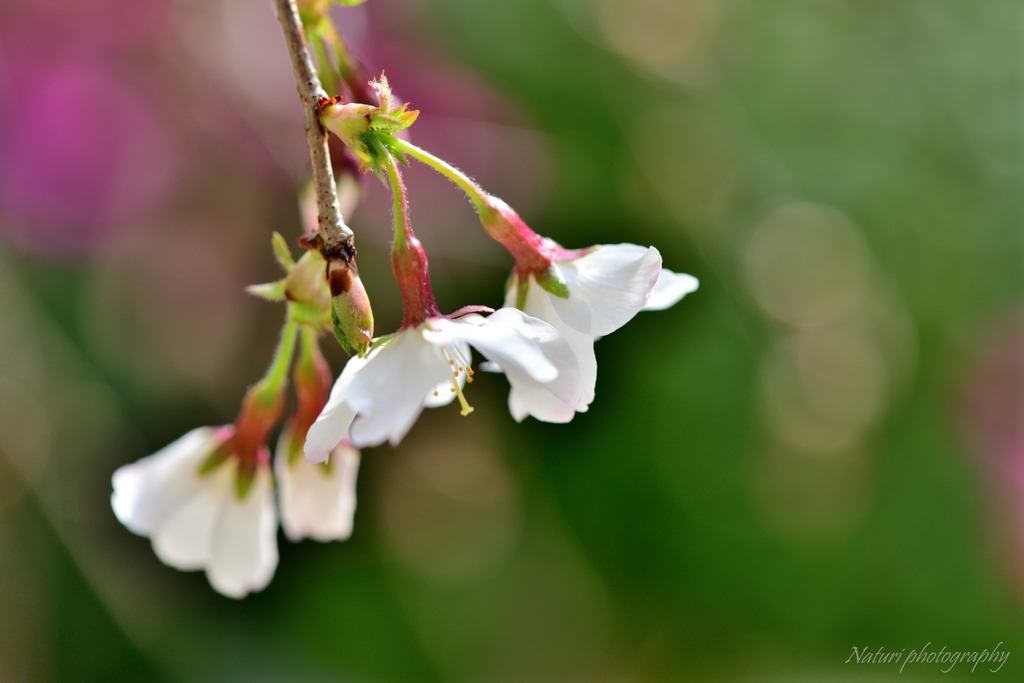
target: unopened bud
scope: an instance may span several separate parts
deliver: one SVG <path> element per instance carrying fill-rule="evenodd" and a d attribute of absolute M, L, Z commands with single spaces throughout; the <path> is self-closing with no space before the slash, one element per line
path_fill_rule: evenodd
<path fill-rule="evenodd" d="M 289 302 L 309 305 L 316 311 L 322 311 L 326 312 L 330 304 L 330 295 L 325 275 L 326 263 L 319 251 L 308 250 L 299 260 L 289 273 L 286 279 L 286 298 Z"/>
<path fill-rule="evenodd" d="M 354 352 L 361 356 L 366 352 L 373 338 L 373 317 L 370 302 L 353 260 L 349 264 L 339 261 L 332 261 L 327 268 L 331 299 L 331 310 L 334 333 L 341 346 L 349 352 Z"/>
<path fill-rule="evenodd" d="M 347 145 L 351 145 L 355 138 L 370 129 L 372 115 L 379 108 L 370 104 L 352 103 L 342 104 L 335 99 L 325 99 L 321 100 L 319 107 L 321 122 L 325 129 L 335 134 Z"/>

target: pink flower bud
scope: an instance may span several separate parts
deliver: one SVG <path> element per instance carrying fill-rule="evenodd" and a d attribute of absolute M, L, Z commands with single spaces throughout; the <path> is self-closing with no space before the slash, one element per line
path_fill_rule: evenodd
<path fill-rule="evenodd" d="M 337 98 L 332 99 L 324 98 L 319 102 L 320 120 L 325 129 L 335 134 L 347 145 L 351 145 L 355 138 L 370 129 L 372 114 L 377 111 L 378 107 L 367 104 L 355 103 L 341 104 Z"/>

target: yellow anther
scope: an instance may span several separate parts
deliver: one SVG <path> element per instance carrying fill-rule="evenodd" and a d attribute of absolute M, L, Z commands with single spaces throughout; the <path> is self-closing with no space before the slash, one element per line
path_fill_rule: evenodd
<path fill-rule="evenodd" d="M 433 393 L 433 396 L 437 397 L 439 393 L 436 389 Z"/>
<path fill-rule="evenodd" d="M 452 365 L 456 364 L 455 363 L 455 361 L 453 360 L 449 360 L 449 364 Z"/>

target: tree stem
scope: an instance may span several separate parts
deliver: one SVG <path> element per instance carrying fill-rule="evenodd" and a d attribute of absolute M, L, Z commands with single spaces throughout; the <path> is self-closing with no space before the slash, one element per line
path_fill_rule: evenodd
<path fill-rule="evenodd" d="M 294 0 L 273 0 L 291 60 L 298 93 L 303 104 L 306 135 L 318 208 L 318 233 L 328 253 L 343 253 L 353 243 L 353 232 L 344 222 L 341 214 L 331 165 L 326 132 L 320 124 L 317 107 L 320 98 L 326 96 L 316 71 L 306 42 L 300 17 Z"/>

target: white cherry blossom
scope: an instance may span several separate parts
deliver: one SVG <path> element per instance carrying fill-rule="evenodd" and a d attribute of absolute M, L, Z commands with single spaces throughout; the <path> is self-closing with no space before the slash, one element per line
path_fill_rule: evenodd
<path fill-rule="evenodd" d="M 511 308 L 504 308 L 486 317 L 472 314 L 456 318 L 432 317 L 415 326 L 404 329 L 376 346 L 363 358 L 351 358 L 332 390 L 328 403 L 307 434 L 305 456 L 311 462 L 323 462 L 347 433 L 352 443 L 359 448 L 374 446 L 389 441 L 396 445 L 409 430 L 423 408 L 445 404 L 458 396 L 465 415 L 472 411 L 463 394 L 464 383 L 472 381 L 470 345 L 504 370 L 512 386 L 520 391 L 528 405 L 535 395 L 550 394 L 569 406 L 579 406 L 583 398 L 582 384 L 576 357 L 568 343 L 551 325 Z"/>
<path fill-rule="evenodd" d="M 201 469 L 215 450 L 223 445 L 225 429 L 203 427 L 191 431 L 156 453 L 117 470 L 113 476 L 112 507 L 118 519 L 132 532 L 150 538 L 155 553 L 163 563 L 181 570 L 205 569 L 210 584 L 222 594 L 235 598 L 263 589 L 271 580 L 278 562 L 276 539 L 277 521 L 273 491 L 273 478 L 268 465 L 259 465 L 243 499 L 236 494 L 237 459 L 228 457 L 210 472 L 201 473 Z"/>
<path fill-rule="evenodd" d="M 356 483 L 360 459 L 359 451 L 346 441 L 342 441 L 332 450 L 326 463 L 309 463 L 303 457 L 293 458 L 289 464 L 287 455 L 279 448 L 275 462 L 282 527 L 290 541 L 299 541 L 307 537 L 320 541 L 345 540 L 351 535 L 356 504 Z"/>
<path fill-rule="evenodd" d="M 514 385 L 510 392 L 508 408 L 517 422 L 530 415 L 547 422 L 569 422 L 576 412 L 585 412 L 595 395 L 597 363 L 593 347 L 595 339 L 615 331 L 643 310 L 661 310 L 669 307 L 697 288 L 697 278 L 662 268 L 662 259 L 657 249 L 630 244 L 596 246 L 575 258 L 551 262 L 567 286 L 568 298 L 560 297 L 541 287 L 534 275 L 530 274 L 523 299 L 518 275 L 514 275 L 506 296 L 505 306 L 521 305 L 525 313 L 551 324 L 566 340 L 577 357 L 583 389 L 583 400 L 574 407 L 533 386 L 534 395 L 528 396 Z"/>

